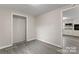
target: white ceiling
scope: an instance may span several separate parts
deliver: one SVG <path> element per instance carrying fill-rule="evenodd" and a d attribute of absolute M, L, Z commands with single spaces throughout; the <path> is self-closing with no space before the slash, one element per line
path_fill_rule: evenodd
<path fill-rule="evenodd" d="M 30 15 L 37 16 L 50 11 L 61 7 L 65 6 L 65 4 L 9 4 L 5 5 L 7 4 L 2 4 L 1 6 L 0 4 L 0 8 L 6 8 L 20 11 L 26 13 Z"/>
<path fill-rule="evenodd" d="M 77 19 L 78 18 L 79 20 L 79 6 L 76 7 L 63 12 L 63 17 L 67 17 L 73 19 Z"/>

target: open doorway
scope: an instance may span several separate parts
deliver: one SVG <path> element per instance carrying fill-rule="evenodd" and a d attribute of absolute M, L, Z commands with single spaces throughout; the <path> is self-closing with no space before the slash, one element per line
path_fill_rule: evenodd
<path fill-rule="evenodd" d="M 63 11 L 63 34 L 62 32 L 63 37 L 63 41 L 64 53 L 69 54 L 75 54 L 73 53 L 78 54 L 79 54 L 79 6 L 78 5 L 74 5 L 76 6 L 73 6 Z"/>

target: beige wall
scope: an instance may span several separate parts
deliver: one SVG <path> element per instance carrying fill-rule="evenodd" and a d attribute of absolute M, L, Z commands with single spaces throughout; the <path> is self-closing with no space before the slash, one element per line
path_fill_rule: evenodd
<path fill-rule="evenodd" d="M 11 12 L 2 10 L 0 8 L 0 48 L 4 48 L 3 47 L 11 45 Z"/>
<path fill-rule="evenodd" d="M 27 22 L 27 41 L 28 41 L 36 39 L 36 28 L 35 21 L 35 17 L 31 16 L 29 16 Z"/>
<path fill-rule="evenodd" d="M 62 22 L 61 24 L 62 18 L 61 17 L 62 13 L 61 15 L 61 10 L 59 9 L 52 11 L 37 17 L 36 21 L 37 19 L 37 39 L 50 44 L 60 47 L 62 47 L 62 40 L 61 36 L 62 38 L 62 32 L 61 34 L 62 28 L 61 29 L 62 25 L 61 26 Z"/>
<path fill-rule="evenodd" d="M 29 41 L 35 39 L 35 38 L 42 41 L 56 46 L 61 47 L 62 47 L 62 42 L 61 35 L 62 37 L 61 30 L 61 20 L 62 22 L 61 18 L 62 20 L 61 15 L 61 10 L 59 9 L 52 11 L 37 17 L 36 18 L 32 16 L 30 16 L 26 14 L 22 13 L 18 11 L 11 11 L 13 10 L 9 11 L 5 10 L 0 10 L 0 48 L 3 47 L 5 47 L 12 44 L 11 41 L 11 21 L 10 23 L 11 19 L 11 12 L 14 13 L 24 14 L 24 15 L 28 16 L 27 25 L 27 41 Z"/>

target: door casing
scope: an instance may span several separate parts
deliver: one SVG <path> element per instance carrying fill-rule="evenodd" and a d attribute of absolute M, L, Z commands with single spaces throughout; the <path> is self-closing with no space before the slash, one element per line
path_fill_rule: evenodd
<path fill-rule="evenodd" d="M 16 13 L 11 13 L 11 42 L 12 46 L 14 42 L 13 41 L 13 15 L 22 16 L 20 17 L 25 17 L 26 19 L 25 23 L 26 23 L 25 27 L 26 25 L 25 30 L 25 40 L 27 43 L 27 32 L 28 20 L 28 16 Z"/>

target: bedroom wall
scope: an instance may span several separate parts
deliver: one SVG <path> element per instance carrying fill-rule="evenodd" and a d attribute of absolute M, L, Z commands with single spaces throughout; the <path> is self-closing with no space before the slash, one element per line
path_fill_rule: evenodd
<path fill-rule="evenodd" d="M 12 42 L 11 38 L 12 40 L 11 35 L 12 31 L 11 28 L 11 24 L 12 26 L 11 22 L 11 18 L 12 20 L 11 15 L 13 13 L 20 14 L 28 16 L 27 25 L 27 27 L 28 31 L 27 29 L 28 32 L 26 36 L 27 36 L 27 41 L 33 40 L 33 38 L 35 38 L 35 34 L 34 36 L 35 32 L 34 28 L 35 30 L 34 23 L 34 17 L 26 14 L 19 11 L 10 10 L 8 9 L 4 9 L 0 8 L 0 49 L 7 47 L 12 46 Z"/>
<path fill-rule="evenodd" d="M 60 47 L 62 47 L 62 31 L 61 33 L 62 29 L 61 26 L 62 28 L 62 22 L 61 24 L 62 20 L 62 16 L 61 9 L 56 9 L 58 10 L 51 11 L 42 15 L 41 15 L 36 18 L 37 20 L 37 39 L 44 42 L 54 45 Z"/>

